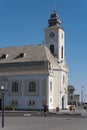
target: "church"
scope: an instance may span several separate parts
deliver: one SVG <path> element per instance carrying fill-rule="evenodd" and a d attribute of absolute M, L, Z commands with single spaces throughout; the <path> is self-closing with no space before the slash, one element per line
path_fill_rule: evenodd
<path fill-rule="evenodd" d="M 66 109 L 68 106 L 67 87 L 68 89 L 68 69 L 65 58 L 65 33 L 61 26 L 61 22 L 59 17 L 56 11 L 53 11 L 53 12 L 48 20 L 48 26 L 44 29 L 45 33 L 45 37 L 44 42 L 43 44 L 39 44 L 23 46 L 16 46 L 12 47 L 0 48 L 0 86 L 4 86 L 6 91 L 5 90 L 4 95 L 5 107 L 10 107 L 8 106 L 14 105 L 15 109 L 22 110 L 41 110 L 43 106 L 43 105 L 47 105 L 49 110 L 56 110 L 57 106 L 60 109 Z M 1 106 L 2 98 L 1 93 L 1 89 L 0 91 L 0 108 Z"/>

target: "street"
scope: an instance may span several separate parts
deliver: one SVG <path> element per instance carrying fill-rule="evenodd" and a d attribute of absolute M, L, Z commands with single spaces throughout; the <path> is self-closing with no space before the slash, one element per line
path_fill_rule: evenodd
<path fill-rule="evenodd" d="M 76 117 L 78 118 L 72 117 L 54 117 L 56 116 L 51 117 L 47 117 L 41 116 L 43 117 L 38 116 L 40 117 L 30 116 L 27 116 L 23 117 L 5 117 L 5 127 L 3 128 L 1 128 L 1 116 L 0 119 L 0 130 L 87 130 L 87 118 L 79 117 L 80 118 Z"/>

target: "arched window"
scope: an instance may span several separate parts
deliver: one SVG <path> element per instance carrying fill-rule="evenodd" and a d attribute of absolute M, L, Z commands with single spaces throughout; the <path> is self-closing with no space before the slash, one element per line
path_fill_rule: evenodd
<path fill-rule="evenodd" d="M 13 82 L 12 85 L 12 92 L 18 92 L 18 83 L 17 82 Z"/>
<path fill-rule="evenodd" d="M 54 53 L 54 45 L 50 45 L 50 50 L 53 55 Z"/>
<path fill-rule="evenodd" d="M 50 91 L 52 91 L 52 81 L 50 81 Z"/>
<path fill-rule="evenodd" d="M 61 48 L 61 58 L 63 58 L 63 45 Z"/>
<path fill-rule="evenodd" d="M 65 76 L 63 74 L 63 84 L 65 84 Z"/>
<path fill-rule="evenodd" d="M 36 92 L 36 86 L 35 82 L 31 81 L 29 84 L 29 92 Z"/>

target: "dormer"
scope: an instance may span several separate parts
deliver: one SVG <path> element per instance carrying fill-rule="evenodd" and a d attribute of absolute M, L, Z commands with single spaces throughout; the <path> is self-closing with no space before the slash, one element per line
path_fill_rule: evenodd
<path fill-rule="evenodd" d="M 5 59 L 10 55 L 7 54 L 0 54 L 0 59 Z"/>
<path fill-rule="evenodd" d="M 19 55 L 17 55 L 14 59 L 22 58 L 26 56 L 26 53 L 19 53 Z"/>

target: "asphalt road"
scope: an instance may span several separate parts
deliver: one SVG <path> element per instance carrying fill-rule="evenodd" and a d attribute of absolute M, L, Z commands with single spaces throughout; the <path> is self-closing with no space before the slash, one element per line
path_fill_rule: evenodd
<path fill-rule="evenodd" d="M 30 116 L 25 116 L 23 117 L 5 117 L 5 127 L 3 128 L 1 128 L 1 116 L 0 119 L 0 130 L 87 130 L 87 118 L 82 118 L 82 117 L 80 118 L 76 117 L 78 118 L 72 117 L 63 117 L 65 118 L 61 117 L 63 118 L 59 117 L 47 117 L 41 116 L 43 117 L 38 116 L 40 117 Z"/>

